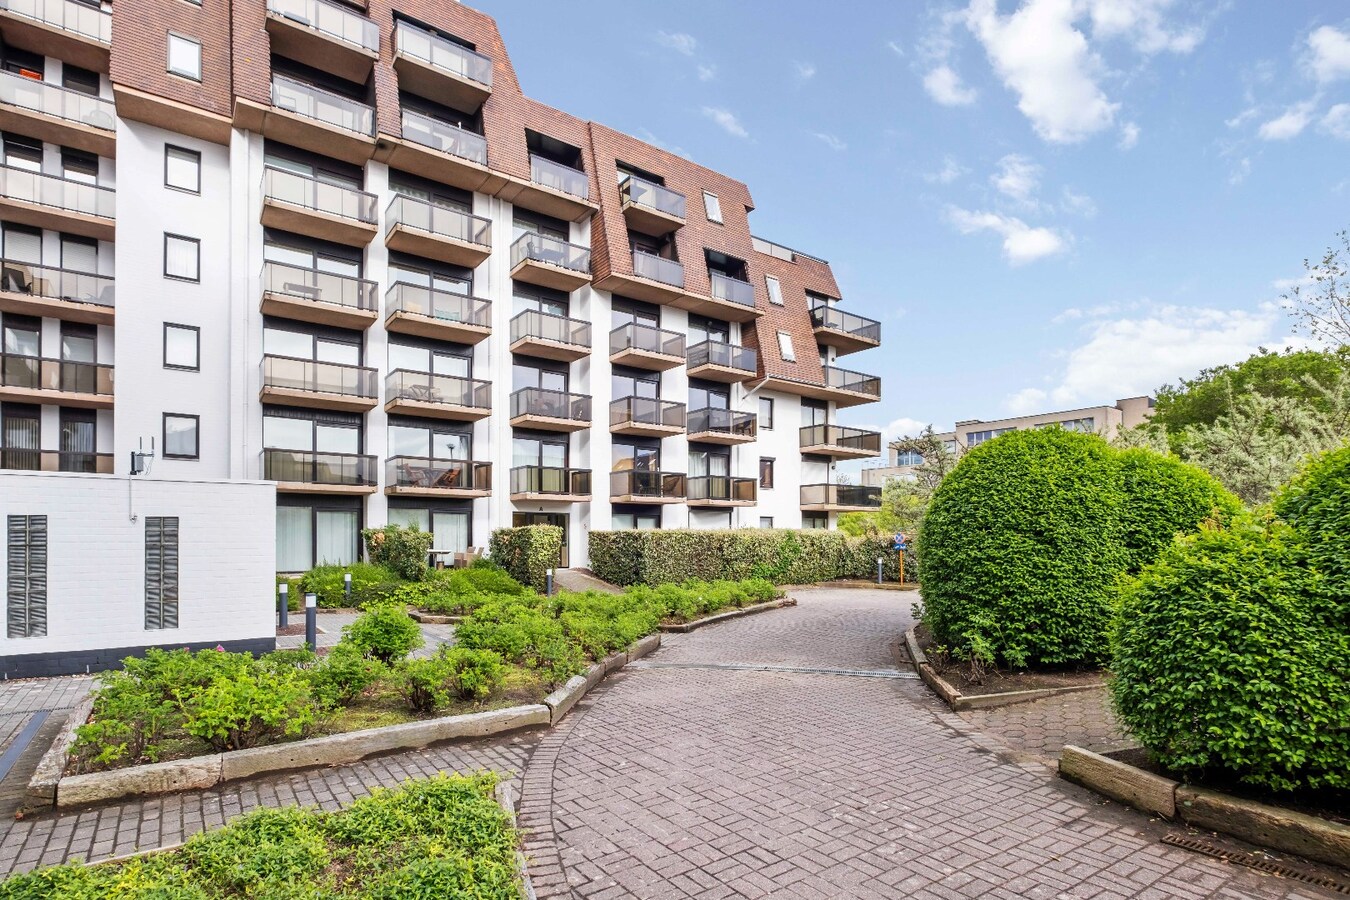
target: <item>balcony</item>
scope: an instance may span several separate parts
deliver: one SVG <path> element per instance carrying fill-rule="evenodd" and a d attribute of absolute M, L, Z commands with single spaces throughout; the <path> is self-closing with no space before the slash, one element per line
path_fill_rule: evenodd
<path fill-rule="evenodd" d="M 703 408 L 689 412 L 688 418 L 688 441 L 726 445 L 734 445 L 754 442 L 757 437 L 757 414 L 750 412 L 735 411 L 723 408 Z"/>
<path fill-rule="evenodd" d="M 462 377 L 398 369 L 390 372 L 385 381 L 385 411 L 392 413 L 456 421 L 475 421 L 491 415 L 491 382 Z"/>
<path fill-rule="evenodd" d="M 114 279 L 110 276 L 102 276 L 4 259 L 0 264 L 0 312 L 56 318 L 65 321 L 112 325 L 114 321 Z"/>
<path fill-rule="evenodd" d="M 756 479 L 726 476 L 709 476 L 694 476 L 688 479 L 688 497 L 687 502 L 690 507 L 722 508 L 752 506 L 756 504 L 758 484 Z"/>
<path fill-rule="evenodd" d="M 685 279 L 683 267 L 678 261 L 637 250 L 631 252 L 632 274 L 612 271 L 595 285 L 601 289 L 651 303 L 669 305 L 675 305 L 685 297 L 684 284 Z"/>
<path fill-rule="evenodd" d="M 630 175 L 620 186 L 621 206 L 627 222 L 630 228 L 641 233 L 662 236 L 684 225 L 686 217 L 686 199 L 684 195 L 653 182 Z"/>
<path fill-rule="evenodd" d="M 20 471 L 65 472 L 92 474 L 113 474 L 113 454 L 67 451 L 54 451 L 22 448 L 4 447 L 0 449 L 0 469 Z"/>
<path fill-rule="evenodd" d="M 274 140 L 361 166 L 372 157 L 375 147 L 374 130 L 375 110 L 369 105 L 306 83 L 274 74 L 271 84 L 271 106 L 264 106 L 243 98 L 236 99 L 234 125 Z"/>
<path fill-rule="evenodd" d="M 277 482 L 277 492 L 302 493 L 371 494 L 375 492 L 378 461 L 374 455 L 272 449 L 264 449 L 262 453 L 263 479 Z"/>
<path fill-rule="evenodd" d="M 477 344 L 491 334 L 491 301 L 398 281 L 387 291 L 385 306 L 386 314 L 385 327 L 387 331 L 466 344 Z"/>
<path fill-rule="evenodd" d="M 838 408 L 845 408 L 869 402 L 875 402 L 880 399 L 880 377 L 849 371 L 830 366 L 822 366 L 822 378 L 819 382 L 771 375 L 765 377 L 757 386 L 794 395 L 835 402 Z"/>
<path fill-rule="evenodd" d="M 382 134 L 375 158 L 398 169 L 470 191 L 493 193 L 506 183 L 506 177 L 488 169 L 487 143 L 485 136 L 404 108 L 401 113 L 401 139 Z"/>
<path fill-rule="evenodd" d="M 264 262 L 262 276 L 263 294 L 259 308 L 263 314 L 328 326 L 364 330 L 378 319 L 378 286 L 377 282 L 273 262 Z"/>
<path fill-rule="evenodd" d="M 468 461 L 398 456 L 386 460 L 385 494 L 393 496 L 408 496 L 462 498 L 476 498 L 490 495 L 492 464 Z"/>
<path fill-rule="evenodd" d="M 610 432 L 614 434 L 653 437 L 664 437 L 684 433 L 686 426 L 686 404 L 654 398 L 630 396 L 612 401 L 610 405 Z"/>
<path fill-rule="evenodd" d="M 99 8 L 71 0 L 5 0 L 0 5 L 0 30 L 5 44 L 31 52 L 51 56 L 81 67 L 105 73 L 109 72 L 109 61 L 111 38 L 111 14 Z"/>
<path fill-rule="evenodd" d="M 533 232 L 527 232 L 516 239 L 511 248 L 511 278 L 529 283 L 567 292 L 574 290 L 591 281 L 590 250 L 554 237 Z"/>
<path fill-rule="evenodd" d="M 261 222 L 263 226 L 356 247 L 365 247 L 377 232 L 377 199 L 374 194 L 322 181 L 280 169 L 266 167 L 263 176 L 263 203 Z"/>
<path fill-rule="evenodd" d="M 568 221 L 582 221 L 597 210 L 598 206 L 589 199 L 589 177 L 585 172 L 531 153 L 531 179 L 527 181 L 512 177 L 498 193 L 499 197 L 518 206 Z"/>
<path fill-rule="evenodd" d="M 395 24 L 395 51 L 393 65 L 398 75 L 400 87 L 420 96 L 437 99 L 457 108 L 476 110 L 492 94 L 493 66 L 490 58 L 443 37 L 400 20 Z"/>
<path fill-rule="evenodd" d="M 821 304 L 812 308 L 810 312 L 814 332 L 818 343 L 836 348 L 837 354 L 845 354 L 880 346 L 880 322 L 843 311 L 834 306 Z"/>
<path fill-rule="evenodd" d="M 369 411 L 378 405 L 378 373 L 372 368 L 273 355 L 264 355 L 261 365 L 261 379 L 260 400 L 265 403 L 353 412 Z"/>
<path fill-rule="evenodd" d="M 560 361 L 569 362 L 589 356 L 591 351 L 591 326 L 589 322 L 531 310 L 517 314 L 510 322 L 511 352 Z"/>
<path fill-rule="evenodd" d="M 519 502 L 585 502 L 591 499 L 591 470 L 537 466 L 520 466 L 511 469 L 511 500 Z"/>
<path fill-rule="evenodd" d="M 374 62 L 379 57 L 379 29 L 376 23 L 352 8 L 323 0 L 267 0 L 266 29 L 270 37 L 272 52 L 355 83 L 364 83 L 369 76 Z"/>
<path fill-rule="evenodd" d="M 84 236 L 112 242 L 115 236 L 115 193 L 112 189 L 7 166 L 0 166 L 0 220 Z"/>
<path fill-rule="evenodd" d="M 113 385 L 114 373 L 112 365 L 25 356 L 0 352 L 0 400 L 19 402 L 57 404 L 63 406 L 104 409 L 111 409 L 113 405 Z"/>
<path fill-rule="evenodd" d="M 708 340 L 690 347 L 688 353 L 688 377 L 726 383 L 737 383 L 749 380 L 756 376 L 758 362 L 756 352 L 752 349 L 714 340 Z"/>
<path fill-rule="evenodd" d="M 812 484 L 800 486 L 800 508 L 805 511 L 844 512 L 877 510 L 881 505 L 881 488 L 872 486 L 829 484 Z"/>
<path fill-rule="evenodd" d="M 697 294 L 684 294 L 672 304 L 694 313 L 729 321 L 742 322 L 751 321 L 761 314 L 756 307 L 753 287 L 747 282 L 716 271 L 709 271 L 710 294 L 706 296 Z"/>
<path fill-rule="evenodd" d="M 114 157 L 116 153 L 115 108 L 112 101 L 4 70 L 0 75 L 0 130 L 17 132 L 43 141 L 82 150 L 105 157 Z"/>
<path fill-rule="evenodd" d="M 683 364 L 686 360 L 686 339 L 684 334 L 660 329 L 653 326 L 634 322 L 614 328 L 610 334 L 611 363 L 653 371 L 664 371 Z"/>
<path fill-rule="evenodd" d="M 396 196 L 387 208 L 385 244 L 392 250 L 435 259 L 474 269 L 491 254 L 491 221 L 456 208 L 437 205 L 408 196 Z"/>
<path fill-rule="evenodd" d="M 686 475 L 682 473 L 671 473 L 651 471 L 621 471 L 611 473 L 610 484 L 611 502 L 618 503 L 661 504 L 682 503 L 686 497 Z"/>
<path fill-rule="evenodd" d="M 880 457 L 882 450 L 881 434 L 878 432 L 843 426 L 827 424 L 801 427 L 800 432 L 800 452 L 805 455 L 825 456 L 835 459 L 858 459 Z"/>
<path fill-rule="evenodd" d="M 512 427 L 564 432 L 571 432 L 589 429 L 592 417 L 592 398 L 588 395 L 581 395 L 540 388 L 525 388 L 514 392 L 510 395 L 511 413 L 510 423 Z"/>

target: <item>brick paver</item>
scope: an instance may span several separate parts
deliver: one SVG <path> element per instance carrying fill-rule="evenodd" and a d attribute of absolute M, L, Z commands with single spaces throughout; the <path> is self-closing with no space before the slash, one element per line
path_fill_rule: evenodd
<path fill-rule="evenodd" d="M 341 612 L 320 612 L 316 619 L 317 634 L 316 638 L 319 648 L 333 647 L 341 640 L 343 628 L 353 623 L 358 617 L 359 613 Z M 432 656 L 441 645 L 454 645 L 454 627 L 450 625 L 420 624 L 425 644 L 411 654 L 415 658 Z M 277 637 L 277 648 L 298 648 L 304 645 L 305 638 L 302 632 L 298 635 L 281 635 Z M 304 611 L 290 614 L 289 625 L 304 624 Z"/>
<path fill-rule="evenodd" d="M 1016 751 L 1047 760 L 1057 760 L 1065 744 L 1071 743 L 1096 752 L 1108 752 L 1137 746 L 1136 742 L 1124 735 L 1111 709 L 1107 689 L 1099 688 L 994 709 L 965 711 L 959 714 L 977 729 L 997 735 Z"/>

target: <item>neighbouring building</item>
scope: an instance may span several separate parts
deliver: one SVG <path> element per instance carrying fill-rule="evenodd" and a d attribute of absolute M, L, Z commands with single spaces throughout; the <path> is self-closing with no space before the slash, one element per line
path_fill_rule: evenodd
<path fill-rule="evenodd" d="M 433 532 L 438 552 L 485 546 L 494 527 L 549 522 L 565 528 L 567 565 L 585 565 L 591 528 L 833 527 L 838 512 L 879 506 L 876 488 L 837 483 L 835 460 L 880 456 L 880 434 L 836 424 L 839 409 L 880 399 L 880 379 L 840 366 L 841 356 L 880 345 L 879 323 L 847 311 L 827 262 L 750 234 L 751 195 L 745 184 L 633 138 L 526 98 L 493 19 L 457 2 L 288 0 L 13 0 L 0 7 L 0 184 L 1 468 L 89 475 L 89 503 L 128 488 L 130 452 L 155 440 L 154 480 L 182 486 L 161 508 L 139 507 L 138 540 L 117 521 L 117 545 L 140 560 L 148 521 L 223 504 L 209 532 L 183 522 L 181 560 L 183 592 L 217 583 L 216 567 L 235 539 L 275 541 L 267 572 L 356 560 L 362 527 L 414 523 Z M 36 491 L 4 507 L 16 517 L 48 516 L 53 541 L 60 524 Z M 68 583 L 52 576 L 49 621 Z M 247 496 L 250 515 L 240 516 L 234 497 Z M 239 495 L 215 485 L 246 484 Z"/>
<path fill-rule="evenodd" d="M 1099 434 L 1108 439 L 1114 438 L 1118 431 L 1142 424 L 1152 415 L 1155 401 L 1150 396 L 1120 399 L 1112 406 L 1101 406 L 1007 418 L 993 421 L 967 420 L 957 422 L 954 431 L 936 435 L 950 451 L 958 456 L 967 450 L 1007 432 L 1055 426 L 1078 431 Z M 865 465 L 862 471 L 864 485 L 880 488 L 888 478 L 912 478 L 916 467 L 924 462 L 922 456 L 902 449 L 897 442 L 889 444 L 889 456 L 882 465 Z"/>

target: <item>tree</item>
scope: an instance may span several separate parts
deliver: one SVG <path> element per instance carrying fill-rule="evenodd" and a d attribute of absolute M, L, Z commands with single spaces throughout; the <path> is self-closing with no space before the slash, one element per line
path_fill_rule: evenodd
<path fill-rule="evenodd" d="M 1335 235 L 1341 246 L 1329 246 L 1319 261 L 1304 260 L 1304 267 L 1310 282 L 1308 286 L 1297 285 L 1281 297 L 1287 303 L 1300 331 L 1315 339 L 1332 346 L 1350 345 L 1350 232 L 1343 230 Z"/>
<path fill-rule="evenodd" d="M 917 437 L 905 436 L 892 443 L 891 447 L 902 453 L 913 453 L 921 456 L 924 462 L 913 468 L 914 478 L 889 477 L 883 485 L 881 509 L 876 512 L 844 513 L 839 518 L 839 527 L 847 533 L 856 536 L 872 536 L 905 532 L 912 536 L 920 530 L 932 493 L 956 464 L 956 454 L 938 436 L 930 423 Z"/>
<path fill-rule="evenodd" d="M 921 456 L 924 461 L 913 469 L 916 479 L 926 487 L 930 494 L 956 466 L 957 454 L 945 440 L 941 439 L 930 424 L 917 436 L 907 436 L 897 439 L 891 446 L 901 453 L 912 453 Z"/>

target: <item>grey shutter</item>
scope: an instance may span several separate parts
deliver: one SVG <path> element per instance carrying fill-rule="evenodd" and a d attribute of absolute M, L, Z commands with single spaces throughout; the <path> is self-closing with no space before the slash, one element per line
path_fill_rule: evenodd
<path fill-rule="evenodd" d="M 7 517 L 7 634 L 9 638 L 41 637 L 47 634 L 47 516 L 12 515 Z"/>
<path fill-rule="evenodd" d="M 145 553 L 146 579 L 145 628 L 153 630 L 178 627 L 178 544 L 179 522 L 178 517 L 146 517 Z"/>

